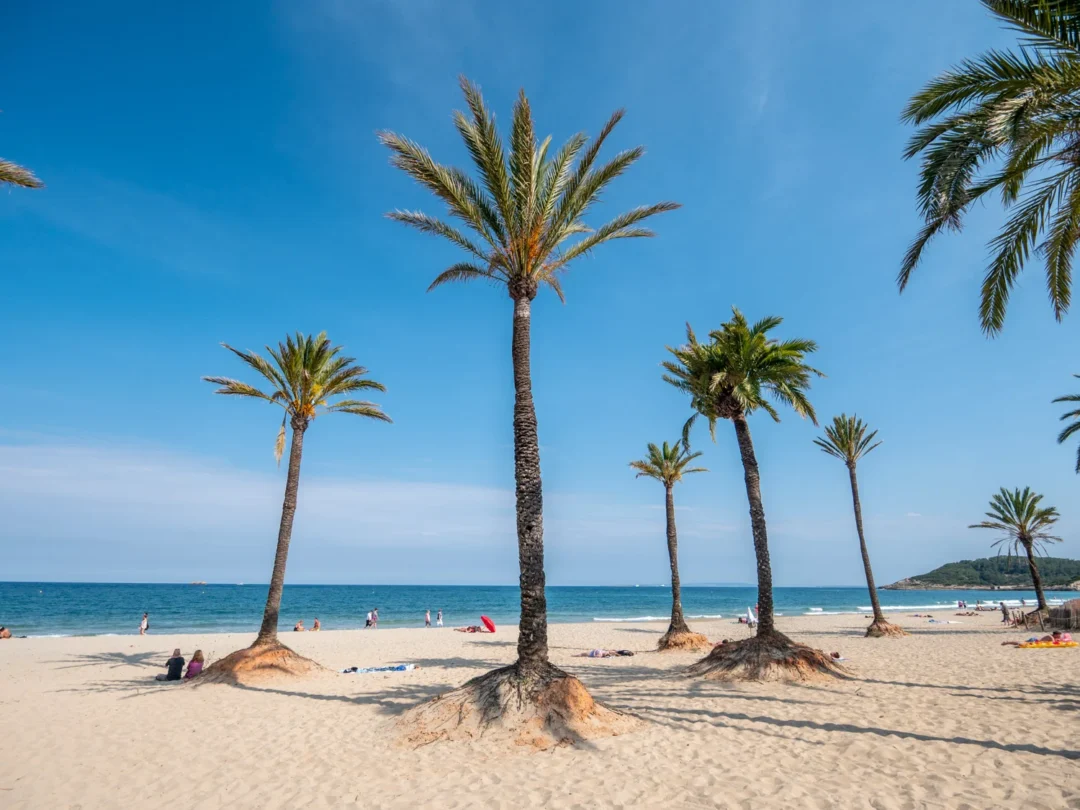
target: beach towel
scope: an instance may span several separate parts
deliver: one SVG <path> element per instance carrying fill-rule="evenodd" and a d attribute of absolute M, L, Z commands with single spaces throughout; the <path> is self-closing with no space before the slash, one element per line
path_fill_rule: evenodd
<path fill-rule="evenodd" d="M 363 668 L 353 667 L 342 670 L 342 674 L 360 674 L 378 672 L 403 671 L 411 671 L 416 668 L 416 665 L 411 663 L 392 666 L 373 667 Z"/>

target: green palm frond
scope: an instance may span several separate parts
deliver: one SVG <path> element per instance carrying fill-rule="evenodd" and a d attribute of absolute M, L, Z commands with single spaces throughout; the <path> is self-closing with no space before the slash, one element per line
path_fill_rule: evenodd
<path fill-rule="evenodd" d="M 813 378 L 825 376 L 806 362 L 806 356 L 817 350 L 816 342 L 802 339 L 779 341 L 767 335 L 783 322 L 780 317 L 766 317 L 751 326 L 738 308 L 733 308 L 732 319 L 710 333 L 708 343 L 699 342 L 687 324 L 687 342 L 680 347 L 667 347 L 673 358 L 662 363 L 665 381 L 690 396 L 692 411 L 705 418 L 715 439 L 715 422 L 720 419 L 732 419 L 761 409 L 779 422 L 779 415 L 770 399 L 788 406 L 798 414 L 817 424 L 816 413 L 806 394 Z M 684 441 L 689 438 L 689 421 L 684 431 Z"/>
<path fill-rule="evenodd" d="M 1043 496 L 1035 493 L 1029 488 L 1010 490 L 1002 488 L 992 498 L 986 520 L 968 527 L 999 531 L 1004 535 L 992 545 L 996 547 L 1005 547 L 1009 554 L 1024 552 L 1028 549 L 1045 552 L 1046 543 L 1061 542 L 1062 538 L 1049 533 L 1060 517 L 1056 508 L 1040 506 Z"/>
<path fill-rule="evenodd" d="M 684 475 L 707 472 L 706 468 L 694 467 L 688 465 L 703 454 L 699 452 L 691 452 L 681 439 L 671 444 L 665 441 L 661 447 L 651 443 L 647 445 L 647 454 L 646 458 L 629 462 L 629 466 L 637 471 L 637 477 L 650 477 L 670 487 L 682 479 Z"/>
<path fill-rule="evenodd" d="M 855 466 L 860 459 L 880 445 L 881 441 L 874 441 L 878 431 L 867 432 L 870 427 L 855 415 L 842 414 L 833 418 L 833 422 L 824 428 L 825 436 L 814 440 L 815 444 L 828 454 L 840 459 L 850 466 Z"/>
<path fill-rule="evenodd" d="M 563 299 L 559 275 L 573 260 L 588 254 L 599 245 L 617 239 L 651 237 L 654 233 L 640 224 L 649 218 L 680 207 L 671 201 L 632 209 L 594 230 L 583 220 L 608 186 L 643 155 L 641 147 L 621 152 L 606 164 L 595 166 L 600 148 L 622 116 L 622 111 L 615 113 L 591 144 L 583 134 L 574 135 L 556 151 L 550 148 L 550 138 L 538 142 L 531 107 L 522 90 L 513 107 L 508 145 L 504 146 L 492 113 L 488 110 L 478 87 L 462 77 L 460 82 L 469 112 L 455 112 L 454 122 L 471 158 L 478 182 L 461 169 L 439 165 L 421 145 L 393 132 L 379 132 L 379 140 L 391 151 L 391 162 L 434 194 L 447 206 L 449 214 L 480 238 L 475 240 L 450 224 L 421 212 L 395 211 L 387 216 L 423 232 L 444 238 L 473 257 L 466 263 L 456 264 L 438 276 L 428 290 L 449 282 L 485 279 L 508 285 L 512 296 L 533 298 L 540 286 L 549 286 Z"/>
<path fill-rule="evenodd" d="M 1063 443 L 1080 432 L 1080 408 L 1067 412 L 1060 417 L 1060 421 L 1073 420 L 1063 428 L 1057 439 L 1059 444 Z M 1053 400 L 1054 403 L 1080 403 L 1080 394 L 1073 394 L 1060 397 Z M 1080 475 L 1080 445 L 1078 445 L 1077 451 L 1076 472 Z M 1073 376 L 1080 379 L 1080 373 Z"/>
<path fill-rule="evenodd" d="M 905 158 L 920 157 L 920 180 L 917 197 L 925 224 L 907 251 L 896 281 L 903 292 L 928 243 L 943 230 L 961 230 L 970 206 L 990 191 L 999 191 L 1010 218 L 991 242 L 991 257 L 981 289 L 980 320 L 983 330 L 993 337 L 1003 328 L 1010 293 L 1033 252 L 1045 262 L 1047 292 L 1055 319 L 1062 320 L 1071 305 L 1071 263 L 1080 233 L 1080 159 L 1080 0 L 982 0 L 991 12 L 1028 36 L 1017 52 L 992 50 L 957 65 L 925 85 L 909 102 L 902 118 L 918 127 L 905 152 Z"/>
<path fill-rule="evenodd" d="M 1024 44 L 1051 49 L 1066 48 L 1080 53 L 1080 2 L 1076 0 L 981 0 L 984 6 L 1010 27 L 1028 36 Z"/>
<path fill-rule="evenodd" d="M 385 391 L 385 387 L 379 382 L 366 378 L 367 369 L 355 364 L 355 359 L 341 354 L 342 347 L 332 345 L 324 332 L 313 336 L 298 332 L 273 347 L 265 347 L 273 362 L 253 352 L 240 350 L 226 344 L 221 344 L 261 375 L 269 385 L 267 391 L 231 378 L 221 377 L 203 377 L 205 381 L 220 386 L 215 393 L 260 399 L 282 407 L 285 411 L 275 444 L 275 455 L 279 462 L 284 451 L 286 423 L 291 420 L 294 427 L 304 427 L 321 412 L 343 412 L 390 422 L 388 418 L 375 403 L 349 399 L 330 401 L 334 398 L 364 390 Z"/>
<path fill-rule="evenodd" d="M 26 188 L 37 189 L 43 188 L 44 184 L 28 169 L 12 162 L 0 158 L 0 184 L 8 184 Z"/>

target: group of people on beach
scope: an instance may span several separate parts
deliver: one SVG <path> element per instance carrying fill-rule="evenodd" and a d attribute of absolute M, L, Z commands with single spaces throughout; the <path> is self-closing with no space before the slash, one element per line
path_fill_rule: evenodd
<path fill-rule="evenodd" d="M 443 614 L 441 609 L 437 611 L 436 624 L 437 627 L 443 627 Z M 428 628 L 432 626 L 430 610 L 425 610 L 425 627 Z"/>
<path fill-rule="evenodd" d="M 166 672 L 155 676 L 155 681 L 175 681 L 192 679 L 202 672 L 205 660 L 203 651 L 199 649 L 195 650 L 191 660 L 188 664 L 186 673 L 183 673 L 185 660 L 181 653 L 180 648 L 175 648 L 172 655 L 165 664 Z"/>
<path fill-rule="evenodd" d="M 318 617 L 315 617 L 313 624 L 309 631 L 317 632 L 321 630 L 321 623 Z M 304 623 L 302 619 L 294 625 L 293 632 L 301 632 L 305 631 Z"/>

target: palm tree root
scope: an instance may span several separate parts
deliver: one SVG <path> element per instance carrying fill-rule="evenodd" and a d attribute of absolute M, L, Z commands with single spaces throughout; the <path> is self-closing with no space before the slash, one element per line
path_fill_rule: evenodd
<path fill-rule="evenodd" d="M 875 620 L 867 629 L 865 636 L 878 638 L 885 637 L 900 637 L 908 635 L 901 627 L 885 620 Z"/>
<path fill-rule="evenodd" d="M 323 667 L 314 661 L 298 654 L 275 639 L 270 642 L 257 641 L 249 647 L 234 652 L 208 666 L 193 682 L 201 683 L 253 684 L 282 677 L 299 677 L 325 671 Z"/>
<path fill-rule="evenodd" d="M 671 628 L 659 639 L 657 650 L 663 652 L 669 651 L 678 652 L 704 651 L 711 649 L 711 644 L 706 636 L 698 633 L 694 633 L 684 626 L 680 629 Z"/>
<path fill-rule="evenodd" d="M 687 674 L 713 680 L 738 681 L 809 681 L 848 676 L 848 671 L 827 654 L 792 641 L 781 633 L 774 633 L 767 636 L 759 636 L 715 647 L 710 654 L 687 669 Z"/>
<path fill-rule="evenodd" d="M 483 739 L 534 750 L 544 750 L 592 739 L 614 736 L 634 729 L 640 723 L 637 719 L 596 702 L 578 679 L 547 663 L 540 670 L 521 671 L 516 664 L 486 673 L 451 691 L 410 709 L 396 722 L 401 744 L 417 747 L 439 741 L 470 741 Z"/>

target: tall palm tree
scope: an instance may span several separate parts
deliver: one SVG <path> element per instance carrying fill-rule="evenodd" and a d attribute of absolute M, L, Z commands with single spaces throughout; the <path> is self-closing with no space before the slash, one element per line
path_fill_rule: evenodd
<path fill-rule="evenodd" d="M 1011 491 L 1003 488 L 992 497 L 986 517 L 990 519 L 968 527 L 1001 531 L 1004 536 L 992 545 L 996 547 L 1006 547 L 1009 556 L 1023 552 L 1026 556 L 1040 612 L 1049 611 L 1035 557 L 1038 551 L 1045 551 L 1045 546 L 1052 542 L 1062 542 L 1061 538 L 1048 533 L 1059 519 L 1059 514 L 1055 507 L 1041 507 L 1042 496 L 1025 487 L 1022 491 L 1018 488 Z"/>
<path fill-rule="evenodd" d="M 673 649 L 696 649 L 708 646 L 708 639 L 703 635 L 691 632 L 685 621 L 681 601 L 681 588 L 678 563 L 676 519 L 673 493 L 674 485 L 682 479 L 684 475 L 706 472 L 705 468 L 687 466 L 701 456 L 702 452 L 690 452 L 680 439 L 671 444 L 665 441 L 661 447 L 651 443 L 647 447 L 648 454 L 646 458 L 629 462 L 630 467 L 638 471 L 636 477 L 649 477 L 662 483 L 665 488 L 666 521 L 667 541 L 672 583 L 672 609 L 669 628 L 659 641 L 658 648 L 662 650 Z"/>
<path fill-rule="evenodd" d="M 832 424 L 824 427 L 825 437 L 813 440 L 824 452 L 843 461 L 849 472 L 856 526 L 873 615 L 873 621 L 867 631 L 867 636 L 879 637 L 904 635 L 902 628 L 887 621 L 881 609 L 870 561 L 864 533 L 856 468 L 859 460 L 880 445 L 880 441 L 875 442 L 877 430 L 867 433 L 868 426 L 855 415 L 842 414 L 833 418 Z"/>
<path fill-rule="evenodd" d="M 903 291 L 928 242 L 942 230 L 960 230 L 972 205 L 990 192 L 1000 193 L 1011 217 L 990 244 L 992 257 L 982 285 L 980 317 L 983 330 L 990 336 L 1002 330 L 1008 300 L 1016 279 L 1033 250 L 1045 261 L 1047 289 L 1055 318 L 1060 321 L 1070 306 L 1072 258 L 1080 233 L 1080 176 L 1076 122 L 1080 106 L 1080 0 L 980 0 L 991 13 L 1025 36 L 1017 51 L 989 50 L 940 74 L 910 99 L 902 118 L 920 127 L 908 144 L 904 157 L 922 156 L 918 200 L 925 224 L 906 254 L 897 281 Z"/>
<path fill-rule="evenodd" d="M 332 345 L 325 332 L 312 336 L 297 332 L 275 348 L 266 346 L 272 362 L 255 353 L 223 345 L 264 378 L 270 387 L 265 390 L 228 377 L 203 377 L 205 381 L 220 386 L 215 393 L 261 400 L 281 408 L 283 416 L 275 445 L 275 456 L 279 464 L 286 445 L 286 426 L 291 427 L 291 443 L 284 498 L 272 575 L 260 630 L 252 647 L 219 661 L 219 669 L 240 670 L 252 668 L 252 651 L 258 660 L 264 659 L 268 650 L 273 658 L 284 648 L 278 638 L 278 622 L 288 554 L 296 508 L 304 435 L 318 413 L 344 413 L 387 422 L 392 421 L 375 403 L 353 399 L 334 399 L 364 391 L 386 391 L 381 383 L 365 378 L 368 369 L 355 364 L 355 358 L 340 355 L 342 347 Z"/>
<path fill-rule="evenodd" d="M 570 263 L 612 240 L 654 236 L 642 223 L 655 215 L 678 208 L 676 203 L 666 202 L 635 208 L 594 229 L 583 220 L 611 183 L 644 155 L 641 146 L 622 151 L 605 163 L 596 162 L 601 148 L 623 116 L 623 111 L 615 111 L 593 141 L 578 133 L 556 150 L 550 150 L 550 137 L 538 143 L 528 98 L 521 91 L 513 108 L 509 142 L 504 148 L 493 114 L 487 109 L 479 88 L 462 76 L 460 84 L 469 113 L 455 112 L 454 123 L 471 157 L 476 179 L 464 170 L 438 164 L 422 146 L 394 132 L 380 132 L 379 139 L 391 151 L 391 164 L 408 174 L 447 206 L 450 222 L 418 211 L 396 210 L 389 218 L 447 240 L 465 252 L 467 258 L 436 276 L 429 290 L 450 282 L 486 281 L 504 288 L 513 302 L 512 354 L 515 400 L 513 421 L 521 607 L 517 662 L 512 668 L 491 673 L 493 678 L 514 680 L 530 698 L 555 679 L 567 677 L 548 661 L 540 457 L 530 369 L 531 303 L 541 287 L 549 287 L 563 300 L 561 280 Z M 455 220 L 471 234 L 450 223 Z"/>
<path fill-rule="evenodd" d="M 682 440 L 687 443 L 691 426 L 699 415 L 706 419 L 714 441 L 716 420 L 725 419 L 733 423 L 743 465 L 757 566 L 759 621 L 756 636 L 748 641 L 718 647 L 691 670 L 695 673 L 724 678 L 747 677 L 758 679 L 834 671 L 834 665 L 822 653 L 794 644 L 775 628 L 771 571 L 765 514 L 761 495 L 760 474 L 747 417 L 760 409 L 779 422 L 779 416 L 770 399 L 789 406 L 799 415 L 818 422 L 806 393 L 814 376 L 824 376 L 804 361 L 817 347 L 813 341 L 802 339 L 778 341 L 768 334 L 783 322 L 781 317 L 767 317 L 751 325 L 737 308 L 733 308 L 733 318 L 711 333 L 709 343 L 699 342 L 688 324 L 686 345 L 668 349 L 674 359 L 663 362 L 665 381 L 689 395 L 694 413 L 686 423 Z"/>
<path fill-rule="evenodd" d="M 5 184 L 34 189 L 42 188 L 44 185 L 30 170 L 12 162 L 0 158 L 0 185 Z"/>
<path fill-rule="evenodd" d="M 1069 419 L 1074 420 L 1064 428 L 1059 435 L 1057 440 L 1059 444 L 1063 443 L 1075 434 L 1080 432 L 1080 408 L 1063 414 L 1060 418 L 1063 421 Z M 1057 398 L 1052 402 L 1080 403 L 1080 394 L 1071 394 Z M 1078 446 L 1077 453 L 1076 472 L 1080 474 L 1080 446 Z M 1080 374 L 1075 375 L 1075 377 L 1080 378 Z"/>

